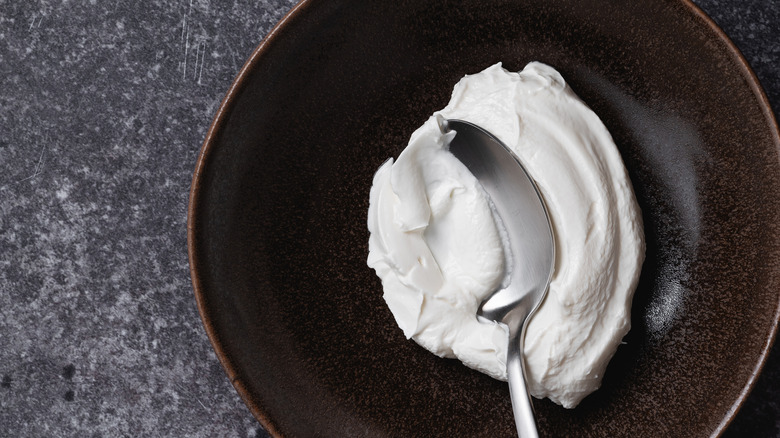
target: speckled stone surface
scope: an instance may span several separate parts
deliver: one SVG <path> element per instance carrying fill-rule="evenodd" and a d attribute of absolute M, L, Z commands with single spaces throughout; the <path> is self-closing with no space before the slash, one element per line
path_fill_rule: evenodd
<path fill-rule="evenodd" d="M 210 121 L 230 82 L 258 42 L 294 3 L 289 1 L 165 0 L 114 2 L 52 0 L 0 1 L 0 436 L 143 436 L 242 437 L 267 436 L 239 399 L 216 359 L 198 317 L 191 288 L 186 255 L 186 209 L 193 166 Z M 734 40 L 756 72 L 776 112 L 780 111 L 780 0 L 698 0 L 699 4 Z M 777 344 L 749 399 L 726 436 L 780 437 L 780 348 Z"/>

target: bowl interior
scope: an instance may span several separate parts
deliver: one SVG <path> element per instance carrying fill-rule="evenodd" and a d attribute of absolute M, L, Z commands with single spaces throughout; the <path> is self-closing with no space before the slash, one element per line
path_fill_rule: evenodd
<path fill-rule="evenodd" d="M 726 38 L 687 1 L 628 2 L 543 0 L 482 2 L 337 0 L 301 3 L 253 55 L 230 91 L 204 145 L 191 193 L 189 242 L 193 280 L 203 321 L 222 363 L 251 410 L 273 434 L 281 436 L 513 436 L 514 428 L 507 386 L 451 360 L 437 358 L 404 337 L 384 303 L 380 281 L 366 265 L 368 194 L 374 172 L 385 159 L 399 155 L 412 131 L 447 102 L 454 83 L 500 60 L 509 70 L 520 70 L 528 61 L 539 60 L 557 68 L 579 96 L 603 119 L 623 156 L 643 212 L 648 253 L 632 310 L 632 329 L 609 366 L 601 389 L 570 411 L 544 400 L 535 403 L 542 436 L 698 436 L 721 432 L 741 402 L 770 345 L 778 319 L 780 176 L 777 125 L 754 77 Z"/>

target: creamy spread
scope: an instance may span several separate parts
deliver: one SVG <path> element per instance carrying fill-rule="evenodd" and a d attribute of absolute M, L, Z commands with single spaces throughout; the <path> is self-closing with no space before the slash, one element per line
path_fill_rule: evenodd
<path fill-rule="evenodd" d="M 536 398 L 547 398 L 570 409 L 599 387 L 606 367 L 630 326 L 630 307 L 644 258 L 644 244 L 641 217 L 625 168 L 610 134 L 596 114 L 579 99 L 555 69 L 534 61 L 518 73 L 505 71 L 500 63 L 458 81 L 447 106 L 430 117 L 414 134 L 396 161 L 388 160 L 376 172 L 370 194 L 368 225 L 370 233 L 368 263 L 382 280 L 385 301 L 405 335 L 440 357 L 457 358 L 469 367 L 506 381 L 507 327 L 475 317 L 479 303 L 507 282 L 505 245 L 488 200 L 475 177 L 447 150 L 454 133 L 443 134 L 435 117 L 467 120 L 493 133 L 514 151 L 539 187 L 550 214 L 556 241 L 556 264 L 548 295 L 528 324 L 524 349 L 529 390 Z"/>

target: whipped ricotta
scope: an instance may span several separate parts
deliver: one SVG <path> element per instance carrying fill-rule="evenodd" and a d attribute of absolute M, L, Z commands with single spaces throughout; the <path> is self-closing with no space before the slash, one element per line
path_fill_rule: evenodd
<path fill-rule="evenodd" d="M 370 232 L 368 263 L 382 280 L 385 300 L 404 335 L 440 357 L 457 358 L 466 365 L 501 380 L 506 380 L 507 327 L 475 317 L 479 303 L 507 282 L 505 244 L 487 198 L 478 181 L 447 148 L 455 132 L 442 133 L 435 117 L 466 120 L 487 129 L 511 148 L 534 179 L 548 207 L 556 240 L 556 266 L 547 297 L 528 323 L 524 350 L 529 390 L 536 398 L 547 398 L 570 409 L 599 387 L 607 365 L 630 326 L 630 307 L 645 255 L 641 217 L 627 173 L 612 137 L 596 114 L 583 103 L 554 68 L 534 61 L 518 73 L 508 72 L 498 63 L 477 74 L 466 76 L 455 85 L 449 105 L 434 114 L 415 132 L 397 160 L 388 160 L 376 172 L 370 194 L 368 226 Z"/>

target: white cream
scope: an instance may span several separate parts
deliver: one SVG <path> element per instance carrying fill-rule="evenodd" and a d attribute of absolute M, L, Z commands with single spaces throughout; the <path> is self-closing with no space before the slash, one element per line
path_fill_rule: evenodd
<path fill-rule="evenodd" d="M 641 216 L 623 163 L 611 136 L 597 116 L 575 95 L 555 69 L 540 63 L 529 63 L 521 73 L 509 73 L 498 63 L 482 72 L 464 77 L 454 88 L 450 103 L 416 130 L 397 161 L 389 160 L 376 173 L 370 195 L 368 226 L 370 233 L 368 263 L 382 280 L 385 300 L 405 335 L 439 356 L 460 359 L 465 365 L 506 381 L 507 330 L 504 325 L 477 321 L 477 306 L 505 280 L 504 245 L 485 194 L 473 175 L 446 149 L 454 133 L 442 134 L 434 116 L 466 120 L 487 129 L 514 150 L 536 182 L 548 206 L 556 239 L 556 267 L 547 297 L 528 325 L 525 348 L 530 393 L 571 408 L 599 387 L 605 368 L 630 326 L 631 301 L 645 255 Z"/>

